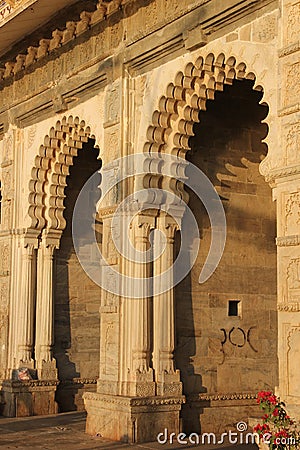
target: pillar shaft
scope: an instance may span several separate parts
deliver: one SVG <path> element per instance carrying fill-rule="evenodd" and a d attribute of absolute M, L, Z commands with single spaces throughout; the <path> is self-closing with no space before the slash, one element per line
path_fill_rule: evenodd
<path fill-rule="evenodd" d="M 32 244 L 28 244 L 22 251 L 22 260 L 21 265 L 22 269 L 21 278 L 21 295 L 19 299 L 18 310 L 18 346 L 17 348 L 19 365 L 33 366 L 32 354 L 33 348 L 33 338 L 34 316 L 34 268 L 33 263 L 34 247 Z"/>
<path fill-rule="evenodd" d="M 44 236 L 38 250 L 37 273 L 37 288 L 36 311 L 36 344 L 35 348 L 36 358 L 36 366 L 38 370 L 38 376 L 42 379 L 52 379 L 57 377 L 55 360 L 53 358 L 52 354 L 54 319 L 53 284 L 53 258 L 54 250 L 58 247 L 59 241 L 45 237 Z"/>
<path fill-rule="evenodd" d="M 126 376 L 125 390 L 122 391 L 128 395 L 141 396 L 148 396 L 155 395 L 155 384 L 153 380 L 153 371 L 150 365 L 150 323 L 151 317 L 150 313 L 149 284 L 149 264 L 146 259 L 146 252 L 149 247 L 149 237 L 150 231 L 154 226 L 154 217 L 139 215 L 133 219 L 131 229 L 131 243 L 140 254 L 142 259 L 139 262 L 126 260 L 126 272 L 131 278 L 135 288 L 138 294 L 138 298 L 124 298 L 124 310 L 126 323 L 123 323 L 123 330 L 126 330 L 123 337 L 126 341 L 126 345 L 123 347 L 128 356 L 123 359 L 128 361 L 129 371 Z"/>
<path fill-rule="evenodd" d="M 162 251 L 163 245 L 161 233 L 156 233 L 154 245 L 156 254 L 162 253 L 159 257 L 154 260 L 153 272 L 154 274 L 154 294 L 160 289 L 160 294 L 154 296 L 153 301 L 153 366 L 155 373 L 155 380 L 157 384 L 157 395 L 163 395 L 176 394 L 180 395 L 182 391 L 179 372 L 175 370 L 174 360 L 175 338 L 175 332 L 174 291 L 173 286 L 174 280 L 173 276 L 174 248 L 174 237 L 178 226 L 175 220 L 166 216 L 162 216 L 157 219 L 157 228 L 165 237 L 165 246 L 163 251 Z"/>
<path fill-rule="evenodd" d="M 39 249 L 38 254 L 38 274 L 39 278 L 38 282 L 37 303 L 37 315 L 36 338 L 36 350 L 38 367 L 41 367 L 41 361 L 50 362 L 52 358 L 51 350 L 53 342 L 53 255 L 54 247 L 50 246 Z"/>
<path fill-rule="evenodd" d="M 167 222 L 165 217 L 156 219 L 158 224 L 157 229 L 162 232 L 165 237 L 165 248 L 160 257 L 155 260 L 153 269 L 154 277 L 159 277 L 159 280 L 155 280 L 156 286 L 153 291 L 156 292 L 157 285 L 159 282 L 159 288 L 165 291 L 154 297 L 153 321 L 154 323 L 154 366 L 156 373 L 160 373 L 164 372 L 169 373 L 174 373 L 174 361 L 173 356 L 175 345 L 174 318 L 174 303 L 173 280 L 173 270 L 169 271 L 166 275 L 161 275 L 165 272 L 173 265 L 174 251 L 174 236 L 177 226 L 175 222 Z M 157 233 L 154 244 L 156 248 L 155 253 L 160 252 L 163 244 L 161 235 Z"/>
<path fill-rule="evenodd" d="M 148 281 L 149 273 L 149 266 L 146 262 L 142 263 L 137 263 L 131 262 L 133 270 L 132 274 L 135 279 L 139 279 L 140 283 L 140 288 L 139 290 L 140 298 L 130 300 L 132 306 L 133 324 L 135 324 L 132 328 L 133 360 L 133 371 L 148 372 L 150 365 L 150 313 Z M 146 222 L 142 223 L 140 222 L 135 224 L 133 231 L 136 250 L 144 254 L 145 254 L 149 246 L 149 241 L 150 225 Z"/>

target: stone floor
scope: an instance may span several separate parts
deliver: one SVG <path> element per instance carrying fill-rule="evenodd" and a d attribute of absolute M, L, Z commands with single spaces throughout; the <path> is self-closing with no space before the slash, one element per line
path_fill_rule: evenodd
<path fill-rule="evenodd" d="M 187 448 L 194 448 L 197 446 L 191 446 L 181 445 L 177 443 L 173 445 L 162 445 L 157 442 L 153 443 L 129 445 L 106 440 L 100 437 L 86 435 L 84 431 L 85 427 L 85 414 L 80 412 L 74 412 L 57 415 L 20 418 L 6 418 L 0 417 L 0 449 L 15 449 L 64 450 L 84 450 L 103 449 L 107 450 L 124 449 L 168 449 L 177 450 Z M 227 450 L 255 450 L 258 448 L 254 445 L 241 446 L 243 445 L 231 446 L 228 445 L 221 447 Z M 220 446 L 215 446 L 199 445 L 204 450 L 210 450 L 220 448 Z"/>

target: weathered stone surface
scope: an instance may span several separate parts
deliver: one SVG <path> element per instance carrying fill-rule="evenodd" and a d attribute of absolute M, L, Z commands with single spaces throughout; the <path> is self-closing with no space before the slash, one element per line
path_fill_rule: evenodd
<path fill-rule="evenodd" d="M 99 394 L 94 394 L 86 393 L 84 397 L 85 406 L 88 412 L 87 423 L 87 433 L 94 435 L 99 434 L 125 442 L 134 443 L 145 442 L 155 440 L 159 432 L 166 428 L 172 432 L 179 433 L 179 412 L 181 405 L 184 401 L 184 397 L 162 399 L 158 397 L 144 399 L 128 397 L 110 396 Z"/>
<path fill-rule="evenodd" d="M 184 430 L 220 433 L 237 422 L 255 414 L 255 391 L 276 388 L 293 412 L 299 411 L 299 313 L 300 309 L 299 160 L 299 1 L 283 0 L 279 11 L 277 1 L 222 2 L 178 0 L 95 1 L 76 15 L 68 11 L 62 28 L 50 16 L 48 23 L 2 54 L 0 64 L 0 154 L 1 172 L 0 277 L 0 375 L 2 382 L 3 413 L 9 416 L 38 414 L 83 409 L 83 393 L 88 413 L 87 432 L 132 442 L 152 440 L 165 426 L 176 433 L 179 429 L 179 413 L 182 408 Z M 204 207 L 196 195 L 182 185 L 184 167 L 177 162 L 169 166 L 171 175 L 149 173 L 153 165 L 164 171 L 167 167 L 155 160 L 157 152 L 189 159 L 210 179 L 222 201 L 227 220 L 226 245 L 219 265 L 205 284 L 198 281 L 211 244 L 211 224 Z M 188 201 L 202 239 L 199 253 L 190 273 L 173 289 L 173 271 L 167 272 L 168 289 L 153 298 L 152 291 L 160 282 L 141 283 L 140 299 L 126 298 L 116 289 L 131 285 L 132 280 L 119 282 L 118 274 L 144 279 L 155 274 L 160 276 L 172 263 L 179 244 L 178 231 L 186 226 L 178 203 L 159 204 L 151 188 L 164 188 Z M 85 254 L 91 261 L 99 248 L 107 261 L 99 269 L 107 291 L 91 280 L 77 259 L 72 238 L 72 215 L 77 197 L 87 179 L 103 165 L 114 186 L 98 208 L 95 245 L 82 241 Z M 123 199 L 143 188 L 143 201 L 149 210 L 138 211 L 142 203 L 133 197 L 132 205 L 135 216 L 121 242 L 130 243 L 142 254 L 142 265 L 121 254 L 113 238 L 121 236 L 113 217 L 121 224 L 129 210 L 117 211 Z M 116 159 L 143 151 L 148 160 L 139 175 L 133 166 L 130 178 L 119 182 L 123 166 Z M 38 379 L 14 386 L 11 371 L 24 366 L 35 370 Z M 153 229 L 166 235 L 165 250 L 152 264 L 147 262 L 144 255 L 154 241 L 154 249 L 162 244 Z M 0 18 L 0 35 L 18 24 L 18 14 L 5 24 Z M 101 192 L 96 185 L 85 200 L 96 205 Z M 107 275 L 112 267 L 116 273 Z"/>

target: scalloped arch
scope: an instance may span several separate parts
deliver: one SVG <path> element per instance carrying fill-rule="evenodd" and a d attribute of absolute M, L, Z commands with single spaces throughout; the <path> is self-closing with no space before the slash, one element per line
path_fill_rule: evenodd
<path fill-rule="evenodd" d="M 57 121 L 55 126 L 49 130 L 49 134 L 44 137 L 44 144 L 40 146 L 38 154 L 35 158 L 34 168 L 32 168 L 31 177 L 29 184 L 29 206 L 28 213 L 31 220 L 30 229 L 42 230 L 43 228 L 59 230 L 63 230 L 66 224 L 63 214 L 64 208 L 64 190 L 66 186 L 66 178 L 69 173 L 69 168 L 73 163 L 73 159 L 77 154 L 78 150 L 82 149 L 84 143 L 88 142 L 89 138 L 95 139 L 86 123 L 78 117 L 69 116 L 68 119 L 65 115 L 61 120 Z"/>
<path fill-rule="evenodd" d="M 143 151 L 149 156 L 155 153 L 166 153 L 183 158 L 190 149 L 189 138 L 194 135 L 193 128 L 194 123 L 199 122 L 199 110 L 206 110 L 206 100 L 214 100 L 215 92 L 224 90 L 224 85 L 232 85 L 233 81 L 246 79 L 254 81 L 253 89 L 263 91 L 262 85 L 255 85 L 256 76 L 252 71 L 248 71 L 245 62 L 238 62 L 234 56 L 226 57 L 223 52 L 217 55 L 210 53 L 205 57 L 199 56 L 196 61 L 187 63 L 184 69 L 180 71 L 175 75 L 173 83 L 169 83 L 166 89 L 166 94 L 160 97 L 157 110 L 152 114 L 152 122 L 147 131 L 147 139 Z M 183 188 L 183 183 L 174 183 L 171 179 L 168 188 L 179 197 L 187 201 L 188 197 Z M 157 177 L 144 177 L 144 188 L 153 187 L 158 182 L 154 178 L 163 177 L 157 174 Z"/>

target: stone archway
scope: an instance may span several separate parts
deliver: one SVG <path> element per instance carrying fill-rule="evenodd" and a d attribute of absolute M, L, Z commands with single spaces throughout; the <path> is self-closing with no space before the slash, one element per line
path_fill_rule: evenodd
<path fill-rule="evenodd" d="M 44 402 L 50 401 L 51 406 L 47 413 L 55 412 L 54 393 L 58 381 L 56 362 L 52 353 L 53 339 L 54 305 L 53 300 L 53 257 L 55 249 L 59 248 L 61 237 L 66 224 L 63 214 L 65 209 L 64 202 L 66 185 L 70 167 L 73 163 L 73 159 L 88 141 L 95 138 L 86 124 L 77 117 L 64 117 L 51 128 L 39 150 L 38 154 L 35 158 L 31 179 L 29 183 L 29 202 L 28 213 L 31 223 L 22 236 L 20 249 L 14 268 L 16 272 L 12 289 L 12 298 L 15 322 L 10 324 L 11 354 L 10 368 L 27 367 L 36 371 L 38 382 L 46 385 Z M 45 409 L 33 408 L 34 414 L 46 414 Z"/>
<path fill-rule="evenodd" d="M 257 84 L 256 77 L 253 72 L 248 71 L 245 63 L 237 63 L 234 57 L 226 59 L 224 53 L 217 56 L 209 53 L 205 58 L 199 57 L 195 63 L 188 63 L 183 71 L 178 72 L 173 82 L 167 86 L 166 93 L 158 102 L 159 107 L 152 115 L 152 124 L 147 131 L 148 140 L 144 147 L 144 152 L 147 157 L 157 157 L 157 153 L 174 155 L 174 179 L 169 179 L 159 175 L 144 178 L 144 187 L 153 187 L 160 185 L 176 194 L 187 202 L 190 198 L 184 188 L 184 175 L 180 181 L 179 173 L 185 174 L 184 167 L 179 168 L 180 161 L 176 168 L 176 157 L 187 159 L 187 154 L 191 148 L 191 139 L 194 135 L 197 123 L 201 128 L 200 117 L 206 110 L 208 101 L 214 100 L 217 92 L 219 96 L 227 85 L 229 93 L 233 84 L 240 82 L 251 83 L 254 90 L 259 92 L 258 102 L 267 107 L 263 99 L 263 87 Z M 203 401 L 217 395 L 221 392 L 227 395 L 223 398 L 229 400 L 231 389 L 227 382 L 221 383 L 215 378 L 216 387 L 210 392 L 200 379 L 200 390 L 185 391 L 198 411 L 203 406 Z M 275 368 L 270 377 L 270 384 L 260 376 L 254 364 L 252 372 L 253 376 L 249 401 L 249 414 L 254 404 L 253 400 L 259 388 L 274 388 L 277 382 L 276 354 L 271 362 Z M 276 324 L 276 258 L 275 235 L 275 209 L 271 204 L 274 213 L 273 233 L 268 241 L 272 243 L 272 259 L 275 263 L 272 269 L 272 289 L 270 289 L 270 310 L 273 315 Z M 191 418 L 190 402 L 185 419 L 189 431 L 200 431 L 197 419 Z M 169 311 L 175 310 L 174 291 L 165 294 L 161 301 L 169 305 Z M 210 339 L 211 347 L 216 346 L 216 351 L 223 351 L 223 335 L 219 338 Z M 171 318 L 166 315 L 165 320 L 161 326 L 169 330 L 175 329 Z M 163 348 L 163 343 L 159 342 L 159 335 L 153 323 L 154 346 Z M 244 388 L 241 382 L 240 396 L 249 394 L 250 382 L 244 380 Z M 228 322 L 226 308 L 230 293 L 226 301 L 222 298 L 219 302 L 224 304 L 222 312 L 225 316 L 224 320 Z M 169 340 L 169 350 L 172 354 L 176 347 L 175 336 Z M 210 417 L 204 420 L 205 430 L 212 431 L 209 426 L 214 420 Z M 271 347 L 276 350 L 276 341 L 277 337 L 276 333 L 270 339 Z M 271 191 L 269 187 L 265 185 L 269 190 L 267 208 L 272 202 Z M 219 379 L 231 371 L 227 368 L 220 372 Z M 247 326 L 246 335 L 250 328 L 254 334 L 251 323 L 246 318 Z M 236 331 L 237 323 L 231 323 L 228 332 L 232 330 Z M 263 191 L 265 182 L 262 177 L 260 182 Z M 241 324 L 237 332 L 245 333 Z M 269 346 L 265 346 L 264 351 L 259 354 L 267 353 Z M 241 303 L 234 293 L 232 299 Z M 269 281 L 270 277 L 265 269 L 264 274 Z M 184 313 L 182 309 L 179 315 L 184 318 Z M 266 113 L 258 121 L 266 119 Z M 159 317 L 154 308 L 154 317 Z M 256 160 L 256 168 L 258 177 L 258 164 Z M 252 348 L 254 361 L 256 353 Z M 222 325 L 217 329 L 221 333 Z M 265 338 L 261 331 L 260 338 Z M 264 133 L 261 139 L 267 138 Z M 268 301 L 266 296 L 263 303 Z M 213 351 L 209 349 L 211 357 Z M 259 280 L 254 278 L 254 283 Z M 186 294 L 182 291 L 181 296 Z"/>
<path fill-rule="evenodd" d="M 63 217 L 63 211 L 64 189 L 66 185 L 66 178 L 69 172 L 68 168 L 72 165 L 73 157 L 77 155 L 78 150 L 82 149 L 83 144 L 90 138 L 94 138 L 89 127 L 77 117 L 69 116 L 68 118 L 65 116 L 51 128 L 49 133 L 44 139 L 44 144 L 40 146 L 39 153 L 36 157 L 31 179 L 29 185 L 30 192 L 29 197 L 29 215 L 31 219 L 31 224 L 30 229 L 38 229 L 40 230 L 44 228 L 56 230 L 62 230 L 65 226 L 65 221 Z"/>
<path fill-rule="evenodd" d="M 53 314 L 49 306 L 53 300 L 53 288 L 52 284 L 53 274 L 53 255 L 54 249 L 59 247 L 61 235 L 66 226 L 66 222 L 63 216 L 66 179 L 69 174 L 69 168 L 73 163 L 73 159 L 89 138 L 93 138 L 89 127 L 77 117 L 66 116 L 53 127 L 45 138 L 44 143 L 39 150 L 39 154 L 35 159 L 35 166 L 32 171 L 32 178 L 29 184 L 30 191 L 29 198 L 29 215 L 31 219 L 31 225 L 30 230 L 39 230 L 41 234 L 37 254 L 37 288 L 36 315 L 40 318 L 37 322 L 35 340 L 35 349 L 36 365 L 42 379 L 49 376 L 48 372 L 42 372 L 42 367 L 50 365 L 55 366 L 52 359 L 51 347 L 53 342 Z"/>
<path fill-rule="evenodd" d="M 184 69 L 176 74 L 174 81 L 167 86 L 165 95 L 161 96 L 158 103 L 158 109 L 152 114 L 152 122 L 147 131 L 147 139 L 143 150 L 145 154 L 151 156 L 151 153 L 165 153 L 183 158 L 190 149 L 190 137 L 194 135 L 193 127 L 195 123 L 199 122 L 199 111 L 205 111 L 207 100 L 213 100 L 216 92 L 224 90 L 224 85 L 231 85 L 234 80 L 253 80 L 254 84 L 253 89 L 263 91 L 263 87 L 256 83 L 256 77 L 254 73 L 248 70 L 244 62 L 237 62 L 234 56 L 226 58 L 223 52 L 216 56 L 211 52 L 204 59 L 201 55 L 195 62 L 189 62 Z M 182 189 L 182 184 L 169 181 L 169 188 L 178 195 L 186 197 Z M 151 184 L 156 185 L 155 177 L 145 177 L 144 186 L 151 188 Z"/>
<path fill-rule="evenodd" d="M 174 156 L 174 163 L 172 169 L 174 173 L 174 178 L 161 175 L 148 175 L 143 178 L 143 188 L 148 188 L 160 186 L 174 193 L 188 203 L 189 196 L 184 187 L 185 168 L 182 162 L 191 148 L 191 140 L 195 132 L 195 124 L 199 124 L 200 118 L 199 113 L 206 110 L 207 102 L 215 99 L 216 93 L 223 91 L 225 86 L 231 86 L 234 82 L 246 80 L 253 83 L 253 90 L 261 92 L 260 104 L 267 105 L 263 100 L 264 93 L 262 87 L 257 81 L 256 76 L 253 72 L 248 70 L 245 62 L 237 62 L 236 58 L 232 56 L 226 58 L 223 52 L 217 55 L 210 53 L 203 57 L 198 57 L 195 62 L 189 62 L 182 71 L 177 72 L 173 82 L 168 84 L 165 94 L 158 100 L 158 109 L 152 114 L 152 123 L 147 130 L 147 141 L 144 146 L 144 153 L 146 158 L 157 158 L 157 154 L 166 154 Z M 165 302 L 169 304 L 169 308 L 174 309 L 173 291 L 165 294 Z M 169 356 L 173 354 L 175 345 L 173 337 L 168 344 Z M 169 329 L 173 329 L 171 314 L 165 326 Z M 176 164 L 176 157 L 182 159 Z M 160 167 L 163 174 L 163 161 Z M 266 116 L 263 116 L 264 122 L 266 122 Z M 156 343 L 158 347 L 163 344 Z M 173 233 L 177 232 L 174 227 Z M 182 173 L 182 179 L 179 178 Z"/>
<path fill-rule="evenodd" d="M 160 430 L 159 425 L 150 429 L 146 424 L 151 422 L 158 404 L 164 405 L 164 411 L 161 415 L 161 419 L 169 431 L 179 432 L 179 412 L 185 400 L 182 394 L 182 386 L 179 372 L 174 365 L 175 334 L 174 319 L 174 288 L 153 299 L 152 311 L 148 306 L 146 298 L 139 300 L 138 308 L 133 311 L 130 301 L 124 301 L 125 315 L 121 315 L 122 329 L 126 329 L 124 318 L 143 324 L 143 339 L 138 340 L 136 327 L 132 327 L 119 337 L 123 342 L 125 366 L 120 368 L 119 383 L 123 390 L 119 390 L 119 394 L 110 395 L 99 387 L 97 394 L 84 396 L 88 413 L 87 432 L 92 433 L 101 428 L 102 421 L 109 413 L 111 428 L 102 430 L 105 436 L 115 438 L 127 435 L 129 440 L 144 441 L 154 439 Z M 223 52 L 216 57 L 210 53 L 204 58 L 200 57 L 193 63 L 188 63 L 183 70 L 177 73 L 173 82 L 167 86 L 166 93 L 158 100 L 158 107 L 152 115 L 152 123 L 147 130 L 147 140 L 143 148 L 146 164 L 154 158 L 153 165 L 158 167 L 158 175 L 146 173 L 142 178 L 143 188 L 161 188 L 168 190 L 187 202 L 188 195 L 184 188 L 184 170 L 185 166 L 182 162 L 190 148 L 190 139 L 194 132 L 194 124 L 199 122 L 199 112 L 205 110 L 207 100 L 213 100 L 215 92 L 223 90 L 225 85 L 230 85 L 236 80 L 251 80 L 255 90 L 262 91 L 262 87 L 256 84 L 256 78 L 253 72 L 247 70 L 245 63 L 237 63 L 234 57 L 226 58 Z M 162 257 L 153 262 L 153 273 L 162 273 L 167 269 L 174 253 L 174 238 L 177 228 L 176 222 L 167 214 L 159 212 L 162 206 L 157 198 L 157 216 L 149 215 L 145 211 L 137 218 L 139 238 L 145 243 L 148 239 L 149 228 L 154 228 L 161 231 L 166 237 L 166 250 Z M 123 395 L 133 398 L 144 396 L 154 406 L 142 420 L 138 409 L 134 413 L 130 402 L 126 407 L 127 418 L 134 424 L 134 431 L 121 421 L 121 401 L 118 395 Z M 161 164 L 155 164 L 159 153 L 175 156 L 171 169 L 174 173 L 174 178 L 164 176 L 164 161 L 161 157 Z M 130 342 L 137 342 L 136 346 L 140 356 L 142 370 L 125 370 L 130 367 L 135 368 L 134 354 L 129 354 Z M 239 400 L 246 398 L 254 406 L 255 392 L 235 394 Z M 178 215 L 179 223 L 183 213 L 180 207 L 176 210 L 176 205 L 172 205 L 171 211 Z M 142 407 L 146 404 L 146 400 L 137 399 L 138 405 Z M 141 187 L 140 179 L 136 179 L 136 191 Z M 224 396 L 224 400 L 230 400 L 234 397 Z M 122 426 L 122 433 L 114 432 Z M 176 157 L 181 157 L 180 161 L 176 162 Z M 164 205 L 166 212 L 169 205 Z M 141 384 L 143 389 L 139 390 Z"/>

